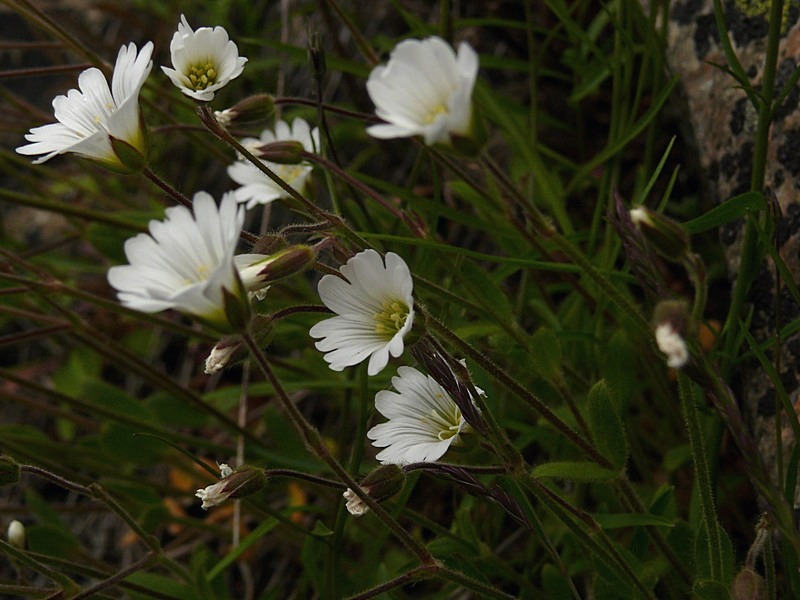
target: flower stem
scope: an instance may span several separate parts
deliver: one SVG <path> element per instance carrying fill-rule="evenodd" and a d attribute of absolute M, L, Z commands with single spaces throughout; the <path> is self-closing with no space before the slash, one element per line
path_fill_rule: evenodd
<path fill-rule="evenodd" d="M 341 218 L 320 208 L 289 185 L 268 167 L 264 162 L 255 156 L 237 140 L 223 127 L 219 124 L 209 106 L 204 103 L 198 106 L 197 112 L 201 121 L 211 133 L 231 146 L 284 191 L 313 217 L 319 220 L 326 221 L 335 229 L 362 248 L 366 248 L 370 245 L 354 231 L 349 228 Z"/>
<path fill-rule="evenodd" d="M 461 339 L 445 325 L 429 313 L 425 311 L 425 322 L 451 344 L 495 378 L 511 392 L 526 403 L 600 466 L 613 469 L 613 465 L 566 423 L 547 407 L 544 402 L 521 385 L 498 365 Z M 421 312 L 425 310 L 420 307 Z"/>
<path fill-rule="evenodd" d="M 363 490 L 345 468 L 331 454 L 320 434 L 307 420 L 292 401 L 271 366 L 266 356 L 261 350 L 250 332 L 242 333 L 242 338 L 255 360 L 270 383 L 285 413 L 310 450 L 330 468 L 346 486 L 350 488 L 371 510 L 398 539 L 402 543 L 425 565 L 435 564 L 436 560 L 426 547 L 407 532 L 382 506 Z"/>
<path fill-rule="evenodd" d="M 192 210 L 193 203 L 189 198 L 173 187 L 155 173 L 150 168 L 146 168 L 142 171 L 146 177 L 180 204 Z M 241 231 L 240 236 L 243 240 L 252 244 L 258 240 L 257 236 L 245 231 Z"/>
<path fill-rule="evenodd" d="M 425 238 L 427 237 L 426 231 L 401 210 L 389 202 L 373 189 L 356 178 L 333 162 L 317 154 L 304 151 L 300 154 L 304 159 L 318 164 L 327 170 L 332 172 L 351 186 L 377 202 L 393 215 L 397 219 L 403 222 L 416 237 Z"/>
<path fill-rule="evenodd" d="M 693 391 L 694 385 L 683 372 L 679 372 L 678 378 L 680 395 L 695 469 L 695 475 L 700 497 L 702 514 L 706 529 L 711 578 L 722 582 L 724 558 L 722 548 L 722 541 L 714 505 L 713 488 L 706 458 L 706 453 L 700 420 L 695 404 L 695 397 Z"/>

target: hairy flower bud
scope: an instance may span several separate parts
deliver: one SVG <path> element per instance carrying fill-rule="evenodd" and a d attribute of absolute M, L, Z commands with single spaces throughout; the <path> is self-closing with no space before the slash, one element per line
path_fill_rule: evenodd
<path fill-rule="evenodd" d="M 248 97 L 240 101 L 233 106 L 222 111 L 215 111 L 215 116 L 218 122 L 226 128 L 236 123 L 252 122 L 265 119 L 274 112 L 274 98 L 268 94 L 257 94 Z"/>
<path fill-rule="evenodd" d="M 211 507 L 216 506 L 231 498 L 241 498 L 252 494 L 262 489 L 267 484 L 267 478 L 263 469 L 251 467 L 242 467 L 233 471 L 225 464 L 221 464 L 220 469 L 223 479 L 217 483 L 198 490 L 195 495 L 203 501 L 202 508 L 206 510 Z"/>
<path fill-rule="evenodd" d="M 675 221 L 661 214 L 644 207 L 639 207 L 630 211 L 631 220 L 649 244 L 660 254 L 669 260 L 676 261 L 682 260 L 689 253 L 689 239 L 685 230 Z"/>
<path fill-rule="evenodd" d="M 749 567 L 744 567 L 735 577 L 733 583 L 731 596 L 733 600 L 764 600 L 766 597 L 766 587 L 762 577 Z"/>
<path fill-rule="evenodd" d="M 280 140 L 255 147 L 255 155 L 264 160 L 275 164 L 292 165 L 300 164 L 304 160 L 303 153 L 305 150 L 301 142 L 293 140 Z"/>

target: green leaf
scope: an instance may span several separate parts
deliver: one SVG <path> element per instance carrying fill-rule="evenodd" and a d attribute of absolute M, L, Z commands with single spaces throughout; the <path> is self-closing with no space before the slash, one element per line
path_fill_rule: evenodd
<path fill-rule="evenodd" d="M 624 426 L 614 403 L 610 389 L 605 380 L 600 380 L 591 389 L 588 396 L 587 404 L 588 422 L 599 451 L 619 469 L 623 468 L 627 459 L 628 447 Z"/>
<path fill-rule="evenodd" d="M 546 478 L 561 479 L 579 482 L 602 482 L 609 481 L 619 476 L 619 471 L 603 468 L 592 462 L 566 462 L 555 462 L 547 463 L 537 466 L 533 471 L 533 476 L 539 478 Z"/>
<path fill-rule="evenodd" d="M 682 225 L 688 234 L 695 234 L 715 228 L 745 216 L 748 212 L 766 210 L 766 200 L 761 192 L 751 191 L 731 198 L 702 215 Z"/>
<path fill-rule="evenodd" d="M 536 358 L 533 364 L 534 368 L 544 377 L 551 379 L 560 378 L 562 359 L 563 359 L 560 342 L 556 334 L 552 329 L 545 327 L 541 327 L 531 336 L 529 345 L 535 354 Z"/>
<path fill-rule="evenodd" d="M 673 527 L 676 523 L 671 519 L 650 514 L 636 513 L 612 513 L 610 514 L 594 514 L 593 517 L 599 523 L 603 529 L 612 529 L 628 527 L 645 526 Z"/>
<path fill-rule="evenodd" d="M 233 563 L 255 543 L 280 524 L 280 521 L 271 517 L 261 523 L 251 532 L 234 548 L 212 568 L 208 572 L 206 576 L 207 581 L 211 581 Z"/>
<path fill-rule="evenodd" d="M 710 580 L 700 580 L 695 583 L 692 590 L 692 598 L 695 600 L 723 600 L 731 598 L 730 594 L 726 587 L 719 582 Z"/>
<path fill-rule="evenodd" d="M 485 310 L 492 315 L 502 324 L 509 324 L 513 319 L 513 310 L 507 297 L 499 285 L 489 276 L 485 270 L 478 267 L 468 260 L 460 262 L 457 273 L 460 280 L 468 292 Z"/>

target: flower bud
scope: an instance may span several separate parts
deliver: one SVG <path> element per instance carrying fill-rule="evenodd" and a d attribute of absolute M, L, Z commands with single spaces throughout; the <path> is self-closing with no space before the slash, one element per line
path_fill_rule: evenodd
<path fill-rule="evenodd" d="M 20 480 L 20 467 L 9 455 L 0 455 L 0 486 L 8 485 L 16 483 Z"/>
<path fill-rule="evenodd" d="M 377 468 L 363 479 L 359 486 L 376 501 L 380 502 L 397 494 L 403 489 L 406 476 L 400 467 L 394 464 L 388 464 Z M 343 494 L 346 501 L 346 508 L 352 516 L 361 516 L 370 509 L 349 487 Z"/>
<path fill-rule="evenodd" d="M 272 96 L 268 94 L 257 94 L 248 97 L 240 101 L 233 106 L 222 111 L 215 111 L 215 116 L 218 122 L 226 128 L 235 123 L 251 122 L 265 119 L 274 112 L 274 100 Z"/>
<path fill-rule="evenodd" d="M 659 348 L 667 357 L 667 366 L 674 368 L 679 368 L 685 365 L 689 359 L 689 351 L 685 339 L 690 326 L 688 305 L 682 301 L 663 301 L 657 305 L 654 313 L 655 335 L 656 342 Z"/>
<path fill-rule="evenodd" d="M 217 483 L 198 490 L 195 495 L 202 500 L 202 508 L 206 510 L 211 507 L 216 506 L 229 499 L 241 498 L 252 494 L 264 488 L 268 480 L 263 469 L 251 467 L 243 467 L 234 471 L 225 464 L 221 464 L 220 469 L 223 479 Z"/>
<path fill-rule="evenodd" d="M 663 257 L 673 261 L 681 261 L 689 251 L 689 239 L 685 230 L 675 221 L 645 207 L 639 207 L 630 211 L 631 220 L 649 244 Z"/>
<path fill-rule="evenodd" d="M 290 165 L 300 164 L 304 160 L 303 155 L 305 150 L 301 142 L 293 140 L 282 140 L 256 146 L 254 154 L 258 157 L 266 161 L 277 164 Z"/>
<path fill-rule="evenodd" d="M 26 530 L 24 525 L 19 520 L 13 520 L 9 525 L 7 531 L 7 537 L 9 544 L 19 549 L 25 549 L 26 543 Z"/>
<path fill-rule="evenodd" d="M 749 567 L 745 567 L 735 576 L 732 587 L 732 600 L 764 600 L 766 597 L 766 591 L 763 578 Z"/>
<path fill-rule="evenodd" d="M 314 31 L 309 35 L 308 48 L 308 55 L 312 65 L 315 79 L 319 81 L 325 74 L 327 69 L 325 53 L 322 47 L 321 36 L 318 32 Z"/>
<path fill-rule="evenodd" d="M 242 342 L 235 337 L 228 337 L 219 341 L 212 349 L 205 361 L 205 366 L 204 373 L 210 375 L 219 372 L 241 356 L 245 355 Z"/>
<path fill-rule="evenodd" d="M 293 245 L 270 255 L 260 255 L 256 254 L 240 255 L 234 258 L 239 271 L 239 275 L 246 289 L 250 292 L 258 292 L 273 282 L 290 277 L 303 271 L 312 265 L 316 260 L 317 255 L 311 247 L 303 245 Z"/>

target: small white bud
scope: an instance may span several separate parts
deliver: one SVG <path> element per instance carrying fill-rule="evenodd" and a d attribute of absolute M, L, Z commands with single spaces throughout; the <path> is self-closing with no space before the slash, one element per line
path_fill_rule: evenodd
<path fill-rule="evenodd" d="M 8 542 L 13 546 L 20 549 L 24 549 L 26 544 L 26 530 L 24 525 L 19 520 L 14 520 L 8 525 L 7 536 Z"/>

